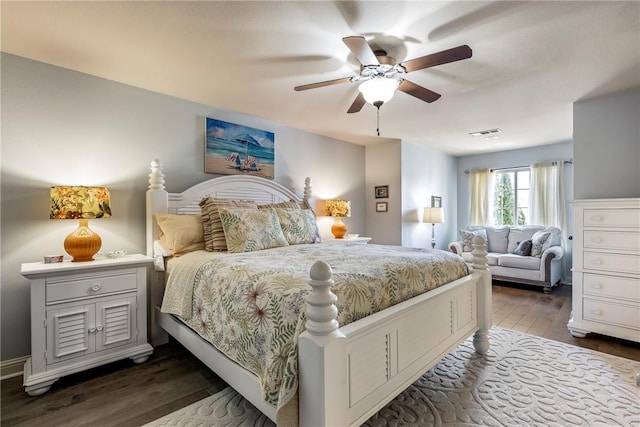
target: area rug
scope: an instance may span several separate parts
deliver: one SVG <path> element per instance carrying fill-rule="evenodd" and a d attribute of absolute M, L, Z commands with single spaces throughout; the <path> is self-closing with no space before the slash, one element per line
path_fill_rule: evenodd
<path fill-rule="evenodd" d="M 640 388 L 636 384 L 636 374 L 640 372 L 640 363 L 610 355 L 504 329 L 495 327 L 490 330 L 491 349 L 485 358 L 475 354 L 470 338 L 366 422 L 364 426 L 495 426 L 530 425 L 545 426 L 640 425 Z M 148 424 L 147 427 L 172 426 L 275 426 L 272 422 L 229 387 L 220 392 Z"/>

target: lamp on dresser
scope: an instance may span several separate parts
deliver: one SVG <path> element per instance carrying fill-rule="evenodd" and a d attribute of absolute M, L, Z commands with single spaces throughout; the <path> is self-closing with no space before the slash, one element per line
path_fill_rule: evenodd
<path fill-rule="evenodd" d="M 72 257 L 72 262 L 92 261 L 94 255 L 101 249 L 101 239 L 99 235 L 88 228 L 89 219 L 111 218 L 110 197 L 109 190 L 105 187 L 69 186 L 53 186 L 50 192 L 51 199 L 50 212 L 50 219 L 79 219 L 79 225 L 77 229 L 66 237 L 64 243 L 64 249 Z"/>
<path fill-rule="evenodd" d="M 327 216 L 331 216 L 337 218 L 331 228 L 331 232 L 336 239 L 344 238 L 347 232 L 347 227 L 342 220 L 343 217 L 350 217 L 351 213 L 350 200 L 335 199 L 331 200 L 326 200 L 325 207 L 325 212 Z"/>
<path fill-rule="evenodd" d="M 424 207 L 423 223 L 432 223 L 432 243 L 431 241 L 432 248 L 435 248 L 436 243 L 435 238 L 435 223 L 444 223 L 444 215 L 442 207 Z"/>

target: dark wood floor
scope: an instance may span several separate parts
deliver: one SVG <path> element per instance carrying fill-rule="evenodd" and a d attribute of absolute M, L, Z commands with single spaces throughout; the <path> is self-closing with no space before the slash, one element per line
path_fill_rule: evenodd
<path fill-rule="evenodd" d="M 126 360 L 62 378 L 54 384 L 49 392 L 41 396 L 31 398 L 22 389 L 22 377 L 11 378 L 0 382 L 1 426 L 139 426 L 199 400 L 224 388 L 226 384 L 178 344 L 172 343 L 156 348 L 149 362 L 138 365 Z M 581 339 L 572 337 L 566 328 L 571 306 L 571 287 L 561 285 L 550 294 L 544 294 L 540 288 L 494 284 L 493 289 L 494 324 L 506 328 L 640 361 L 640 344 L 615 339 L 593 334 Z"/>

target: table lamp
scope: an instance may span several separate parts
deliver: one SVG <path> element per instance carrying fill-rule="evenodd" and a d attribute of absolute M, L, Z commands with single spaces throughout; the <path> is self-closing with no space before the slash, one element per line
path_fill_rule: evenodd
<path fill-rule="evenodd" d="M 444 223 L 444 215 L 442 207 L 424 207 L 423 223 L 432 223 L 432 248 L 435 248 L 435 223 Z"/>
<path fill-rule="evenodd" d="M 336 239 L 341 239 L 347 234 L 347 226 L 342 221 L 342 217 L 350 217 L 350 201 L 338 199 L 331 200 L 327 200 L 325 206 L 325 212 L 327 216 L 331 216 L 337 218 L 331 228 L 331 232 Z"/>
<path fill-rule="evenodd" d="M 73 262 L 93 261 L 93 256 L 101 249 L 101 239 L 98 234 L 89 229 L 88 224 L 89 219 L 109 218 L 111 215 L 109 190 L 105 187 L 69 186 L 56 186 L 51 188 L 50 219 L 79 219 L 79 227 L 65 238 L 64 249 L 71 256 Z"/>

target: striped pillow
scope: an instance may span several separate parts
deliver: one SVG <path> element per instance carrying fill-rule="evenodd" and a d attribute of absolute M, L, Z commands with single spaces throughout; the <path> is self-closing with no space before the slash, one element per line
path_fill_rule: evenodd
<path fill-rule="evenodd" d="M 203 226 L 205 246 L 205 250 L 210 251 L 227 251 L 227 247 L 226 240 L 219 212 L 219 208 L 232 208 L 257 209 L 257 205 L 254 201 L 244 200 L 216 199 L 209 197 L 205 197 L 200 203 Z"/>
<path fill-rule="evenodd" d="M 296 201 L 292 200 L 291 201 L 276 203 L 258 205 L 258 209 L 268 209 L 272 208 L 283 209 L 294 209 L 298 210 L 300 209 L 300 205 Z"/>

